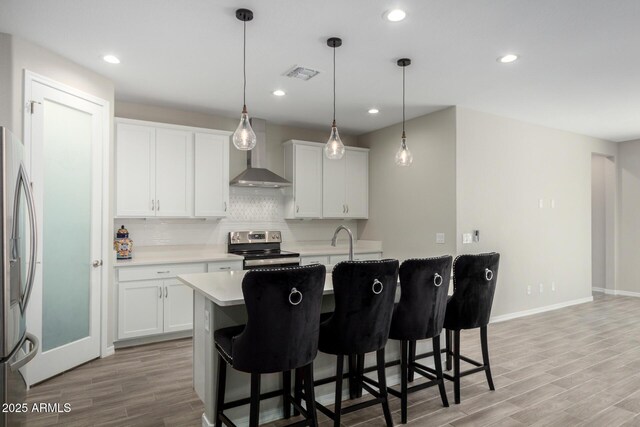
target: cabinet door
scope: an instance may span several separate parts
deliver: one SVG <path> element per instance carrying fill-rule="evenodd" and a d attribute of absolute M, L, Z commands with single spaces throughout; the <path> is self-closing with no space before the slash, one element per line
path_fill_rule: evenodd
<path fill-rule="evenodd" d="M 323 151 L 321 146 L 296 145 L 294 148 L 295 157 L 294 162 L 294 200 L 295 204 L 294 209 L 294 215 L 298 218 L 318 218 L 322 217 L 322 161 Z"/>
<path fill-rule="evenodd" d="M 222 135 L 195 133 L 195 217 L 226 217 L 229 201 L 229 137 Z"/>
<path fill-rule="evenodd" d="M 156 135 L 155 171 L 156 175 L 156 216 L 165 217 L 188 217 L 193 215 L 193 132 L 181 131 L 157 128 Z"/>
<path fill-rule="evenodd" d="M 116 135 L 116 216 L 129 217 L 147 217 L 155 215 L 155 172 L 154 168 L 155 146 L 155 129 L 151 127 L 125 124 L 118 124 Z"/>
<path fill-rule="evenodd" d="M 323 217 L 328 218 L 344 218 L 346 215 L 345 183 L 346 175 L 346 167 L 347 163 L 345 154 L 344 158 L 337 160 L 332 160 L 323 155 Z"/>
<path fill-rule="evenodd" d="M 124 339 L 163 333 L 163 292 L 162 281 L 153 280 L 147 281 L 137 281 L 133 282 L 119 283 L 118 314 L 118 339 Z"/>
<path fill-rule="evenodd" d="M 345 203 L 347 207 L 346 217 L 351 218 L 368 218 L 368 152 L 356 150 L 347 150 L 345 154 L 346 164 L 346 192 Z"/>
<path fill-rule="evenodd" d="M 193 329 L 193 290 L 176 279 L 164 280 L 164 332 L 166 333 Z"/>

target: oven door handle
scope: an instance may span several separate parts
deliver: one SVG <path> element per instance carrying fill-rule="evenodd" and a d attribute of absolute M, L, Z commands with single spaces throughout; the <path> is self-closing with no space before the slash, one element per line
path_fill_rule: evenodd
<path fill-rule="evenodd" d="M 287 264 L 294 265 L 299 265 L 300 261 L 300 257 L 282 257 L 280 258 L 257 259 L 249 260 L 245 260 L 245 266 L 248 267 L 262 266 L 277 265 Z"/>

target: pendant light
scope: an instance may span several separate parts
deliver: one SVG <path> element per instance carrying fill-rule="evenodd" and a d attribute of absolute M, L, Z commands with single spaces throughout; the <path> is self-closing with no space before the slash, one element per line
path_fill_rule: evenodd
<path fill-rule="evenodd" d="M 345 147 L 340 138 L 336 124 L 335 115 L 336 117 L 336 104 L 335 63 L 335 48 L 342 46 L 342 39 L 335 37 L 327 39 L 327 45 L 333 49 L 333 119 L 330 136 L 324 148 L 325 154 L 328 159 L 337 160 L 343 158 L 345 151 Z"/>
<path fill-rule="evenodd" d="M 406 142 L 405 123 L 405 68 L 411 64 L 411 60 L 407 58 L 402 58 L 397 61 L 397 65 L 402 67 L 403 76 L 402 97 L 402 128 L 401 145 L 395 156 L 395 161 L 396 165 L 401 166 L 410 166 L 413 160 L 413 157 L 407 146 Z"/>
<path fill-rule="evenodd" d="M 236 12 L 236 18 L 243 22 L 243 105 L 240 122 L 232 138 L 234 145 L 237 149 L 246 151 L 254 148 L 257 140 L 256 135 L 251 126 L 246 106 L 246 22 L 253 20 L 253 11 L 246 9 L 238 9 Z"/>

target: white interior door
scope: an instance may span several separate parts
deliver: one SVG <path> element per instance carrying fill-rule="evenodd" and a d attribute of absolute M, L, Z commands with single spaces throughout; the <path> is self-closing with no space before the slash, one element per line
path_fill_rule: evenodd
<path fill-rule="evenodd" d="M 63 90 L 34 80 L 27 80 L 27 92 L 35 102 L 32 114 L 25 119 L 30 129 L 27 145 L 30 151 L 30 171 L 36 207 L 36 214 L 41 242 L 38 246 L 36 279 L 27 313 L 27 328 L 40 339 L 41 348 L 35 359 L 27 367 L 27 382 L 34 384 L 99 356 L 100 348 L 101 261 L 94 267 L 94 261 L 102 259 L 101 252 L 103 178 L 102 159 L 105 120 L 104 107 Z"/>

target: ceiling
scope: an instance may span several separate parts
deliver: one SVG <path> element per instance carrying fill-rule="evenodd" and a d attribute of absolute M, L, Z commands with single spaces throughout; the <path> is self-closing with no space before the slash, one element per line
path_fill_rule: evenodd
<path fill-rule="evenodd" d="M 242 107 L 242 26 L 233 13 L 238 6 L 253 9 L 256 18 L 247 25 L 247 102 L 250 114 L 278 123 L 328 129 L 331 122 L 331 51 L 325 40 L 332 35 L 342 37 L 345 43 L 337 51 L 337 122 L 342 133 L 361 134 L 401 121 L 401 71 L 394 61 L 405 56 L 414 61 L 407 70 L 407 118 L 417 117 L 453 104 L 547 126 L 617 141 L 640 138 L 640 0 L 325 0 L 321 1 L 233 0 L 55 0 L 1 0 L 0 5 L 0 30 L 31 40 L 111 79 L 115 83 L 117 100 L 147 103 L 237 117 Z M 306 82 L 282 76 L 295 64 L 321 70 L 321 74 Z M 393 7 L 405 8 L 408 17 L 398 24 L 383 20 L 383 13 Z M 511 51 L 522 56 L 513 64 L 499 64 L 495 58 Z M 121 65 L 106 64 L 101 57 L 109 53 L 119 56 Z M 281 88 L 288 94 L 280 99 L 270 93 Z M 373 106 L 381 110 L 376 116 L 366 113 Z"/>

